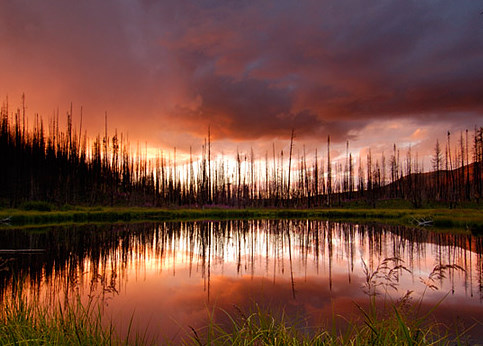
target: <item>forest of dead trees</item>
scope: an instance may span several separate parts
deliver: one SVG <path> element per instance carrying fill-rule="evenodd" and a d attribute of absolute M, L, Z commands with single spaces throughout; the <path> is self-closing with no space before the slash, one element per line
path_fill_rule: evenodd
<path fill-rule="evenodd" d="M 82 108 L 79 117 L 79 129 L 73 125 L 73 107 L 67 112 L 67 124 L 64 130 L 59 129 L 59 115 L 54 116 L 46 123 L 37 115 L 29 122 L 24 106 L 10 113 L 6 101 L 0 111 L 0 207 L 17 207 L 28 201 L 43 201 L 59 205 L 108 205 L 174 207 L 226 206 L 231 207 L 321 207 L 342 206 L 349 201 L 361 201 L 372 207 L 380 200 L 398 199 L 407 200 L 416 208 L 428 203 L 438 202 L 453 207 L 465 202 L 479 203 L 482 194 L 483 126 L 455 135 L 448 133 L 445 143 L 435 142 L 430 168 L 426 171 L 417 155 L 409 147 L 401 151 L 395 144 L 387 159 L 383 152 L 374 156 L 370 149 L 366 156 L 355 159 L 349 150 L 349 142 L 343 158 L 331 159 L 330 135 L 321 143 L 322 153 L 317 151 L 308 158 L 304 149 L 294 152 L 294 131 L 292 131 L 288 153 L 274 149 L 257 157 L 252 149 L 249 153 L 237 153 L 235 158 L 214 158 L 210 130 L 204 144 L 195 154 L 191 149 L 189 161 L 176 160 L 176 149 L 168 153 L 160 152 L 154 157 L 148 157 L 146 149 L 137 145 L 133 149 L 123 134 L 108 134 L 107 119 L 103 135 L 90 140 L 82 129 Z"/>

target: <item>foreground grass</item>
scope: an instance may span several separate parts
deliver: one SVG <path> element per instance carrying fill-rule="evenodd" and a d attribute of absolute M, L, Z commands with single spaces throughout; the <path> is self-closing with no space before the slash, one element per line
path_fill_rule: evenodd
<path fill-rule="evenodd" d="M 100 312 L 91 304 L 84 306 L 79 301 L 64 307 L 59 306 L 49 307 L 44 307 L 28 302 L 24 297 L 2 304 L 2 311 L 0 317 L 0 345 L 17 345 L 21 344 L 38 345 L 106 345 L 122 343 L 115 335 L 112 327 L 107 328 L 102 326 Z"/>
<path fill-rule="evenodd" d="M 371 272 L 363 261 L 363 270 L 365 277 L 363 289 L 368 298 L 367 308 L 356 305 L 359 309 L 359 317 L 354 320 L 349 320 L 334 313 L 328 327 L 312 327 L 307 320 L 297 320 L 281 312 L 273 312 L 255 303 L 252 311 L 246 313 L 235 306 L 235 313 L 213 308 L 209 313 L 209 319 L 203 328 L 195 329 L 186 325 L 185 334 L 178 340 L 174 340 L 147 338 L 147 332 L 131 334 L 131 324 L 124 339 L 118 337 L 118 332 L 111 323 L 106 323 L 98 301 L 92 300 L 83 304 L 80 297 L 65 305 L 50 305 L 28 300 L 22 292 L 22 285 L 18 285 L 19 289 L 11 291 L 13 297 L 0 303 L 0 345 L 127 345 L 131 344 L 142 345 L 155 344 L 159 342 L 189 345 L 451 345 L 467 344 L 473 341 L 468 333 L 472 329 L 456 330 L 435 320 L 433 314 L 442 301 L 437 302 L 427 311 L 422 311 L 421 306 L 426 290 L 438 289 L 436 285 L 447 270 L 464 270 L 456 265 L 437 265 L 424 282 L 425 290 L 419 299 L 412 301 L 411 290 L 395 301 L 387 295 L 388 290 L 397 285 L 398 271 L 409 271 L 398 258 L 387 258 L 380 263 L 376 269 Z M 343 328 L 337 327 L 337 319 L 345 322 Z M 158 337 L 163 338 L 162 331 Z"/>
<path fill-rule="evenodd" d="M 459 344 L 463 341 L 457 337 L 450 338 L 446 328 L 431 320 L 426 316 L 415 318 L 412 313 L 408 313 L 401 304 L 394 304 L 390 312 L 382 315 L 371 309 L 366 311 L 361 308 L 362 321 L 356 323 L 350 322 L 344 331 L 334 329 L 322 329 L 314 330 L 302 322 L 290 322 L 284 313 L 279 314 L 260 309 L 256 304 L 254 311 L 246 315 L 239 310 L 235 316 L 221 310 L 229 323 L 219 324 L 212 319 L 205 327 L 197 330 L 191 329 L 175 344 L 194 345 L 436 345 Z M 102 320 L 102 315 L 95 305 L 90 303 L 85 306 L 78 300 L 66 307 L 57 306 L 45 307 L 30 303 L 24 297 L 3 305 L 0 315 L 0 345 L 124 345 L 133 344 L 140 345 L 157 344 L 155 339 L 148 340 L 138 335 L 121 339 L 111 324 L 106 327 Z"/>
<path fill-rule="evenodd" d="M 394 304 L 392 312 L 381 316 L 362 310 L 363 320 L 358 323 L 349 322 L 347 328 L 342 331 L 334 328 L 313 330 L 302 322 L 289 322 L 287 316 L 283 313 L 278 315 L 262 310 L 257 306 L 255 311 L 246 316 L 241 312 L 236 318 L 224 311 L 230 322 L 230 325 L 222 325 L 211 321 L 209 325 L 197 331 L 193 330 L 192 334 L 184 343 L 188 345 L 323 345 L 439 345 L 458 344 L 462 343 L 462 337 L 451 337 L 446 328 L 434 322 L 430 322 L 425 318 L 418 318 L 414 319 L 402 312 L 401 308 Z"/>
<path fill-rule="evenodd" d="M 443 209 L 399 209 L 389 208 L 367 209 L 360 208 L 340 209 L 240 209 L 217 208 L 197 209 L 169 209 L 147 208 L 97 207 L 93 208 L 83 207 L 76 207 L 69 210 L 59 210 L 47 211 L 12 209 L 6 209 L 0 210 L 0 220 L 4 220 L 0 227 L 11 225 L 17 226 L 55 224 L 149 221 L 211 220 L 234 219 L 246 219 L 269 218 L 273 219 L 292 218 L 327 219 L 337 221 L 348 221 L 362 223 L 373 222 L 393 224 L 410 225 L 414 224 L 414 220 L 421 219 L 431 219 L 436 228 L 457 228 L 461 231 L 468 231 L 472 230 L 478 233 L 483 233 L 483 212 L 481 208 Z"/>
<path fill-rule="evenodd" d="M 363 271 L 365 278 L 363 289 L 368 298 L 368 306 L 364 308 L 357 304 L 360 314 L 356 320 L 351 320 L 333 313 L 331 325 L 325 328 L 313 328 L 305 321 L 290 321 L 285 313 L 272 313 L 256 305 L 254 310 L 246 315 L 238 308 L 236 316 L 222 310 L 229 323 L 215 323 L 213 311 L 210 316 L 210 324 L 199 330 L 192 329 L 192 334 L 188 339 L 187 344 L 204 345 L 367 345 L 454 345 L 467 344 L 474 341 L 469 334 L 473 326 L 458 330 L 456 326 L 446 326 L 434 319 L 433 315 L 443 300 L 437 302 L 427 312 L 421 309 L 426 290 L 438 290 L 437 283 L 447 270 L 464 270 L 456 265 L 437 265 L 424 281 L 424 290 L 419 299 L 413 300 L 411 290 L 395 301 L 391 299 L 387 291 L 398 285 L 398 271 L 409 271 L 398 258 L 385 258 L 373 272 L 363 263 Z M 341 328 L 337 327 L 336 319 L 345 321 L 346 326 Z"/>

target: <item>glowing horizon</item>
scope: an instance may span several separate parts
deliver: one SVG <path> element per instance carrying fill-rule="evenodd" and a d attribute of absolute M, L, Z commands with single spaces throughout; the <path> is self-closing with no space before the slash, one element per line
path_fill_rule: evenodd
<path fill-rule="evenodd" d="M 391 152 L 393 144 L 406 149 L 410 146 L 428 164 L 436 139 L 443 143 L 447 130 L 456 135 L 480 125 L 483 114 L 482 35 L 477 35 L 483 23 L 478 4 L 468 0 L 458 2 L 444 1 L 437 4 L 416 2 L 363 4 L 320 2 L 294 3 L 287 1 L 206 3 L 151 1 L 136 1 L 124 3 L 109 0 L 102 3 L 65 1 L 61 4 L 51 1 L 34 4 L 20 1 L 0 3 L 0 66 L 4 66 L 0 97 L 8 97 L 11 109 L 22 106 L 22 94 L 26 94 L 26 111 L 31 116 L 39 113 L 45 120 L 59 112 L 61 121 L 73 102 L 74 124 L 79 125 L 81 105 L 83 109 L 83 128 L 93 138 L 104 129 L 104 114 L 108 112 L 108 129 L 111 137 L 115 129 L 128 135 L 132 144 L 147 145 L 152 158 L 158 150 L 171 151 L 176 146 L 178 154 L 186 159 L 191 145 L 195 153 L 203 144 L 210 126 L 214 152 L 233 157 L 237 151 L 248 152 L 252 149 L 260 156 L 270 151 L 274 142 L 280 151 L 289 146 L 291 129 L 295 129 L 297 150 L 302 151 L 304 144 L 309 156 L 323 151 L 327 136 L 331 136 L 334 158 L 344 155 L 347 139 L 354 156 L 364 155 L 371 148 L 373 153 Z"/>

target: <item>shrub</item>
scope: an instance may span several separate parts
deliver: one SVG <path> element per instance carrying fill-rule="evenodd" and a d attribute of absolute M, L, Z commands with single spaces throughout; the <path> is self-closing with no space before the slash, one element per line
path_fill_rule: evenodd
<path fill-rule="evenodd" d="M 51 211 L 53 208 L 52 204 L 42 201 L 27 201 L 29 202 L 25 202 L 20 205 L 20 209 L 26 210 L 45 211 Z"/>

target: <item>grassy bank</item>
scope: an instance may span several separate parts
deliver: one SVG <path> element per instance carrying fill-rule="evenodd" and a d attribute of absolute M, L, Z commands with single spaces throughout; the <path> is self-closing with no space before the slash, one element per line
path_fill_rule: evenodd
<path fill-rule="evenodd" d="M 6 209 L 0 210 L 0 220 L 4 220 L 0 227 L 54 224 L 115 222 L 150 221 L 210 220 L 248 218 L 252 219 L 261 218 L 294 218 L 327 219 L 337 221 L 348 221 L 362 223 L 372 222 L 407 225 L 414 225 L 416 220 L 432 220 L 433 225 L 438 228 L 456 228 L 462 231 L 472 230 L 478 232 L 483 232 L 483 211 L 479 208 L 445 209 L 397 209 L 389 208 L 367 209 L 358 208 L 344 209 L 236 209 L 218 208 L 196 209 L 167 209 L 145 208 L 76 207 L 68 210 L 51 210 L 47 211 L 14 209 Z"/>

